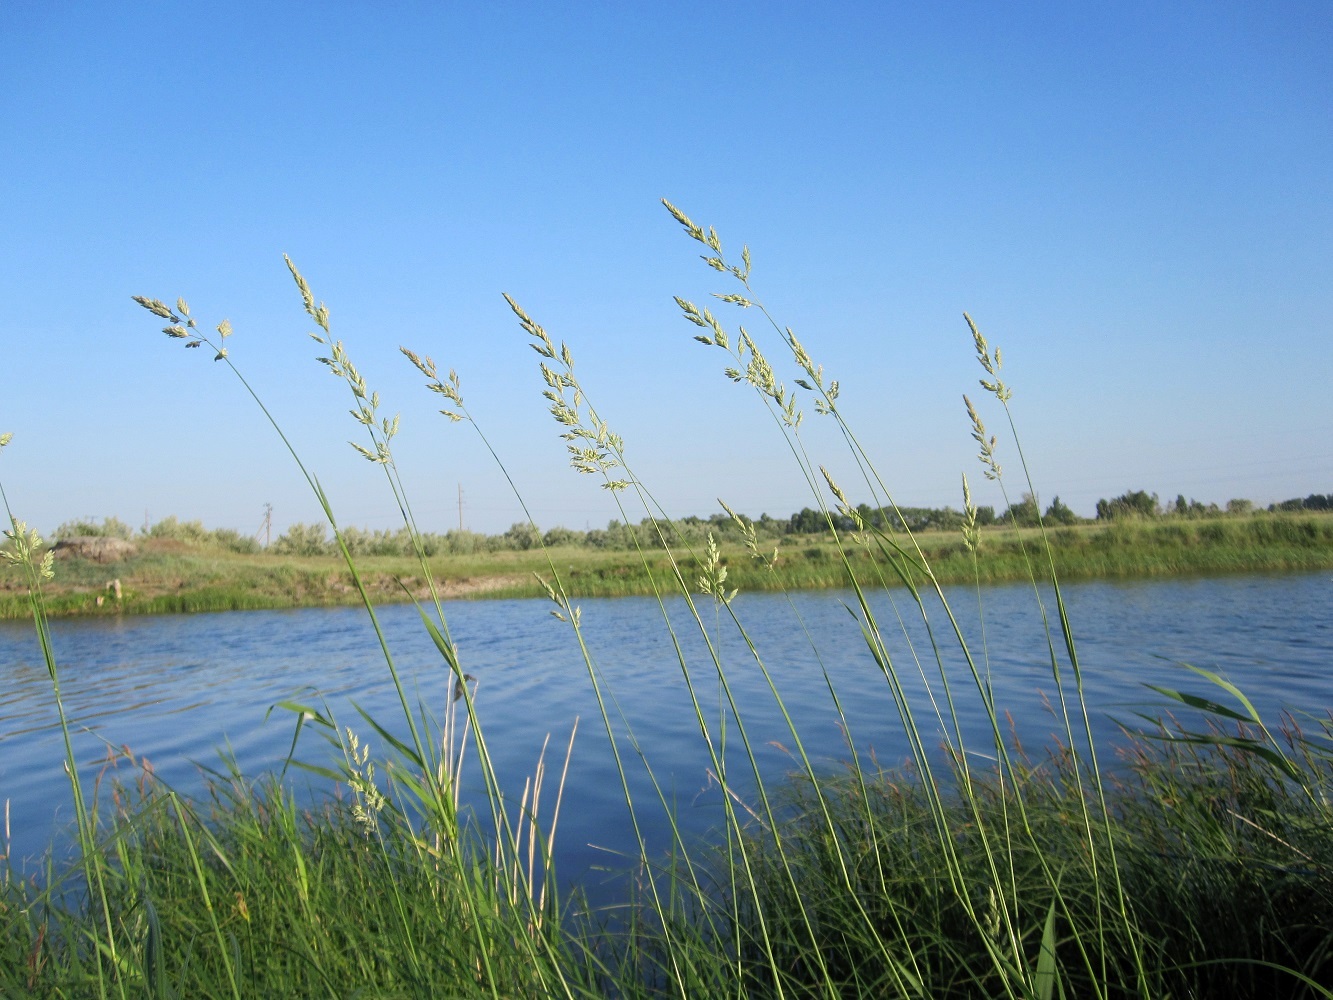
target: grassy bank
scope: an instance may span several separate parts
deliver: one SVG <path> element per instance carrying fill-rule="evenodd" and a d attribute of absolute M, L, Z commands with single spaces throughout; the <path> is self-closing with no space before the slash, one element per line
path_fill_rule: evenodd
<path fill-rule="evenodd" d="M 1124 764 L 1109 788 L 1116 870 L 1129 920 L 1105 920 L 1121 906 L 1114 883 L 1076 829 L 1083 806 L 1074 756 L 1062 749 L 1036 761 L 1019 757 L 1006 783 L 993 772 L 953 776 L 956 783 L 971 783 L 971 793 L 948 800 L 939 817 L 913 774 L 855 773 L 825 781 L 819 789 L 800 781 L 790 791 L 797 810 L 782 831 L 783 853 L 763 851 L 757 900 L 747 900 L 741 948 L 757 952 L 761 930 L 750 905 L 780 919 L 765 930 L 781 952 L 783 973 L 764 983 L 767 994 L 817 995 L 825 978 L 832 978 L 840 995 L 1004 996 L 1008 991 L 993 952 L 1017 934 L 1022 952 L 1037 956 L 1048 943 L 1060 953 L 1081 955 L 1061 973 L 1064 996 L 1105 996 L 1107 983 L 1117 982 L 1126 995 L 1192 997 L 1282 997 L 1306 994 L 1293 969 L 1326 987 L 1333 986 L 1333 841 L 1328 835 L 1329 759 L 1307 760 L 1299 783 L 1276 780 L 1272 768 L 1244 751 L 1126 737 L 1119 750 Z M 996 860 L 1004 866 L 1006 897 L 990 894 Z M 1288 749 L 1297 755 L 1307 737 L 1293 729 Z M 823 956 L 824 968 L 811 962 L 812 943 Z M 995 850 L 999 836 L 1012 837 L 1002 855 Z M 950 830 L 947 842 L 939 837 L 939 821 Z M 1057 872 L 1058 892 L 1048 883 Z"/>
<path fill-rule="evenodd" d="M 359 604 L 361 600 L 341 557 L 237 553 L 152 538 L 141 541 L 135 556 L 105 565 L 82 559 L 64 559 L 46 597 L 51 615 L 144 614 Z M 1333 514 L 1262 514 L 1213 520 L 1120 521 L 1058 528 L 1048 533 L 1055 570 L 1062 579 L 1128 578 L 1333 569 Z M 546 593 L 534 575 L 545 573 L 550 560 L 561 568 L 568 593 L 573 597 L 652 594 L 653 580 L 670 570 L 667 556 L 559 545 L 553 548 L 430 557 L 427 564 L 446 598 L 539 597 Z M 997 527 L 979 529 L 980 543 L 975 560 L 959 532 L 932 531 L 913 535 L 937 579 L 947 583 L 1022 581 L 1029 577 L 1026 550 L 1041 543 L 1041 530 Z M 849 585 L 837 543 L 828 535 L 789 537 L 772 567 L 756 560 L 742 543 L 722 541 L 719 548 L 734 585 L 746 590 L 822 589 Z M 418 560 L 405 556 L 365 556 L 357 560 L 377 604 L 430 597 Z M 29 616 L 22 580 L 12 567 L 0 569 L 0 619 Z M 852 548 L 866 564 L 879 558 L 872 550 Z M 122 583 L 119 601 L 108 587 L 114 579 Z"/>
<path fill-rule="evenodd" d="M 1021 760 L 1010 775 L 953 773 L 972 793 L 949 798 L 939 816 L 916 774 L 861 769 L 773 788 L 784 818 L 779 840 L 756 824 L 728 848 L 697 845 L 696 869 L 673 874 L 698 890 L 627 921 L 587 912 L 578 897 L 561 900 L 539 874 L 530 884 L 494 864 L 480 839 L 465 871 L 451 868 L 409 815 L 386 802 L 368 819 L 345 800 L 301 809 L 278 782 L 223 776 L 203 802 L 186 804 L 148 778 L 128 774 L 99 836 L 111 877 L 108 905 L 137 996 L 226 996 L 233 978 L 240 996 L 342 995 L 356 984 L 374 984 L 375 996 L 771 997 L 840 996 L 992 997 L 1010 995 L 994 952 L 1013 948 L 1037 960 L 1047 944 L 1060 956 L 1063 996 L 1103 996 L 1108 980 L 1122 984 L 1114 995 L 1266 998 L 1320 994 L 1306 982 L 1333 985 L 1333 840 L 1329 836 L 1330 761 L 1299 753 L 1312 739 L 1292 729 L 1285 749 L 1300 763 L 1300 781 L 1278 780 L 1271 767 L 1245 750 L 1126 738 L 1111 796 L 1118 878 L 1130 902 L 1127 922 L 1104 919 L 1119 909 L 1115 880 L 1097 868 L 1076 818 L 1089 804 L 1071 752 Z M 8 881 L 0 889 L 0 996 L 96 996 L 86 916 L 58 901 L 65 887 Z M 512 894 L 548 891 L 535 913 Z M 995 863 L 1004 865 L 1006 895 L 991 892 Z M 994 849 L 1000 835 L 1012 839 L 1003 856 Z M 658 877 L 673 875 L 662 858 Z"/>
<path fill-rule="evenodd" d="M 216 774 L 208 795 L 188 802 L 145 773 L 100 796 L 72 748 L 48 622 L 53 572 L 105 599 L 109 566 L 59 566 L 11 513 L 8 549 L 49 673 L 62 733 L 78 851 L 73 868 L 24 881 L 5 869 L 0 882 L 0 993 L 42 997 L 349 996 L 791 998 L 1333 997 L 1333 719 L 1315 717 L 1274 728 L 1227 679 L 1195 668 L 1200 693 L 1154 688 L 1185 719 L 1126 734 L 1115 767 L 1094 736 L 1082 665 L 1059 585 L 1064 577 L 1326 566 L 1328 521 L 1312 518 L 982 532 L 965 478 L 962 533 L 919 537 L 866 521 L 800 437 L 806 410 L 835 423 L 877 511 L 893 501 L 838 406 L 839 387 L 750 290 L 750 251 L 728 259 L 717 236 L 666 206 L 688 237 L 707 248 L 709 267 L 733 281 L 718 299 L 757 318 L 805 394 L 789 392 L 754 334 L 728 331 L 709 310 L 676 300 L 705 347 L 728 354 L 727 378 L 750 390 L 772 417 L 830 530 L 838 518 L 858 529 L 775 557 L 744 517 L 733 518 L 741 552 L 676 532 L 575 373 L 573 355 L 511 300 L 510 306 L 539 358 L 544 393 L 578 471 L 593 476 L 616 497 L 623 523 L 646 523 L 652 545 L 630 562 L 619 552 L 580 562 L 556 546 L 506 558 L 515 577 L 540 562 L 541 589 L 582 660 L 634 843 L 622 906 L 596 913 L 558 891 L 558 822 L 566 786 L 580 776 L 544 750 L 518 796 L 495 769 L 465 650 L 452 640 L 437 578 L 451 566 L 427 556 L 391 446 L 399 422 L 378 416 L 378 405 L 301 274 L 288 262 L 330 373 L 347 386 L 366 442 L 355 449 L 383 470 L 419 558 L 409 564 L 354 557 L 329 500 L 278 425 L 273 426 L 322 506 L 343 561 L 247 562 L 309 598 L 355 593 L 382 645 L 385 684 L 396 694 L 401 715 L 342 724 L 318 704 L 284 704 L 296 727 L 323 735 L 328 751 L 297 761 L 323 791 L 302 809 L 280 778 Z M 852 727 L 828 673 L 826 692 L 846 739 L 845 768 L 837 774 L 810 758 L 801 704 L 787 703 L 735 588 L 843 585 L 906 752 L 902 766 L 883 772 Z M 664 644 L 672 648 L 716 795 L 709 840 L 682 835 L 661 764 L 620 712 L 586 636 L 575 595 L 603 587 L 659 595 Z M 1013 741 L 992 681 L 986 642 L 968 643 L 944 583 L 1029 578 L 1042 622 L 1055 745 L 1031 755 Z M 409 695 L 375 611 L 398 577 L 417 595 L 421 624 L 455 687 L 448 705 L 428 705 Z M 739 669 L 766 683 L 792 773 L 767 775 L 730 677 Z M 183 302 L 137 301 L 249 386 L 224 345 L 231 325 L 204 334 Z M 453 417 L 488 443 L 453 374 L 405 348 L 404 353 Z M 989 408 L 1014 427 L 999 354 L 966 316 Z M 966 408 L 984 474 L 1005 488 L 995 439 L 970 401 Z M 157 586 L 186 590 L 180 552 L 142 552 Z M 199 573 L 222 589 L 228 559 L 201 557 Z M 749 654 L 733 664 L 720 653 L 722 631 Z M 806 631 L 820 663 L 842 653 Z M 884 586 L 903 587 L 907 600 L 871 601 Z M 651 794 L 629 776 L 642 766 Z M 1023 492 L 1036 493 L 1019 457 Z M 136 599 L 123 574 L 121 603 Z M 649 849 L 648 829 L 669 849 Z M 373 755 L 359 729 L 384 748 Z"/>

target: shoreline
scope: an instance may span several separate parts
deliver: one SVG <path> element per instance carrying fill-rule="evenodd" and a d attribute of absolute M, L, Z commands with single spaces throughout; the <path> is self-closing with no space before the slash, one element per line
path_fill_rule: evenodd
<path fill-rule="evenodd" d="M 361 605 L 360 597 L 340 556 L 244 555 L 142 539 L 134 556 L 106 564 L 80 558 L 57 559 L 55 579 L 44 586 L 43 597 L 52 618 Z M 1333 570 L 1333 515 L 1303 515 L 1219 520 L 1097 523 L 1047 529 L 1056 572 L 1061 581 L 1099 579 L 1120 580 Z M 661 551 L 647 555 L 647 568 L 635 551 L 559 547 L 431 557 L 429 562 L 441 600 L 545 597 L 539 577 L 549 579 L 554 567 L 571 598 L 650 595 L 654 578 L 668 584 L 674 571 Z M 941 584 L 1019 582 L 1030 578 L 1029 556 L 1040 569 L 1044 562 L 1037 529 L 994 529 L 984 531 L 976 561 L 955 532 L 926 532 L 915 538 Z M 781 545 L 776 569 L 768 569 L 732 540 L 722 539 L 721 554 L 728 571 L 726 587 L 752 591 L 832 589 L 848 585 L 848 569 L 830 537 L 790 535 L 760 545 Z M 431 594 L 416 560 L 400 556 L 363 556 L 356 563 L 374 603 L 430 602 Z M 900 558 L 872 545 L 849 547 L 849 559 L 858 576 L 901 587 Z M 0 620 L 31 619 L 26 589 L 16 573 L 0 574 Z M 681 573 L 693 583 L 703 546 L 676 551 Z M 906 571 L 916 585 L 929 582 L 919 571 Z"/>

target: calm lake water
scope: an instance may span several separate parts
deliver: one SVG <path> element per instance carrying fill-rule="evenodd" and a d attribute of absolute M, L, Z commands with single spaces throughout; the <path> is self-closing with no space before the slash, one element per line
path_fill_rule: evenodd
<path fill-rule="evenodd" d="M 382 743 L 354 713 L 353 702 L 388 724 L 402 714 L 365 613 L 357 608 L 57 621 L 52 630 L 78 756 L 91 781 L 111 744 L 150 758 L 157 774 L 185 793 L 203 788 L 200 765 L 216 767 L 219 748 L 228 747 L 248 775 L 279 767 L 291 744 L 294 717 L 268 708 L 285 698 L 326 704 L 378 750 Z M 1099 741 L 1113 742 L 1116 718 L 1133 723 L 1135 711 L 1157 712 L 1165 703 L 1145 682 L 1202 691 L 1206 683 L 1176 665 L 1183 660 L 1221 672 L 1243 689 L 1266 715 L 1285 707 L 1322 714 L 1333 705 L 1333 574 L 1071 584 L 1065 590 Z M 585 666 L 569 627 L 551 617 L 547 601 L 452 602 L 445 609 L 467 670 L 479 679 L 477 706 L 503 781 L 518 796 L 549 732 L 548 765 L 556 769 L 575 717 L 580 720 L 556 847 L 563 875 L 598 883 L 600 869 L 626 869 L 616 851 L 633 851 L 623 797 Z M 890 766 L 907 756 L 894 703 L 848 609 L 851 593 L 814 592 L 794 595 L 741 594 L 733 605 L 779 686 L 810 752 L 829 768 L 849 755 L 820 666 L 837 687 L 854 745 Z M 720 792 L 707 778 L 708 761 L 662 610 L 649 598 L 581 600 L 582 619 L 595 661 L 624 715 L 616 730 L 643 802 L 653 797 L 624 729 L 632 731 L 687 831 L 704 832 L 718 824 Z M 69 827 L 72 809 L 50 683 L 31 626 L 0 622 L 0 800 L 9 800 L 14 866 L 29 864 Z M 1030 749 L 1058 729 L 1041 696 L 1055 693 L 1047 648 L 1031 587 L 986 587 L 981 596 L 990 669 L 999 703 L 1011 712 Z M 711 620 L 710 624 L 762 768 L 774 775 L 792 770 L 791 737 L 745 644 L 731 623 Z M 452 684 L 412 606 L 385 607 L 381 616 L 404 679 L 430 709 L 442 716 Z M 900 671 L 916 676 L 911 648 L 931 666 L 929 640 L 906 593 L 895 591 L 871 599 Z M 697 629 L 677 599 L 666 604 L 713 727 L 720 713 L 716 677 Z M 967 733 L 982 740 L 987 729 L 938 601 L 926 606 L 940 639 Z M 972 646 L 982 649 L 976 591 L 957 587 L 948 597 Z M 331 749 L 308 727 L 298 746 L 297 757 L 326 764 Z M 935 733 L 925 687 L 919 676 L 911 686 L 923 731 Z"/>

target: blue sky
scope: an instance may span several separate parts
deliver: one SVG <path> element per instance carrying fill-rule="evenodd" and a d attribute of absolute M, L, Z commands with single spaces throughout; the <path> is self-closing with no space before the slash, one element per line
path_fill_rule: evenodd
<path fill-rule="evenodd" d="M 0 431 L 13 431 L 0 471 L 17 513 L 47 530 L 70 517 L 115 515 L 135 525 L 171 514 L 253 532 L 270 501 L 277 526 L 318 519 L 318 508 L 270 429 L 223 366 L 166 338 L 129 296 L 185 297 L 201 322 L 232 321 L 231 353 L 325 485 L 344 524 L 391 526 L 395 511 L 376 470 L 352 453 L 346 391 L 322 369 L 282 253 L 297 261 L 386 411 L 403 413 L 397 456 L 423 528 L 456 527 L 460 484 L 467 528 L 501 531 L 522 515 L 490 458 L 467 428 L 448 424 L 396 348 L 403 343 L 460 372 L 466 399 L 543 526 L 598 527 L 617 514 L 593 481 L 570 470 L 542 399 L 535 358 L 500 296 L 507 291 L 572 352 L 593 403 L 624 438 L 636 471 L 673 515 L 713 513 L 718 496 L 746 512 L 784 515 L 813 503 L 756 399 L 722 377 L 720 355 L 695 344 L 671 300 L 726 289 L 658 203 L 665 195 L 735 248 L 752 247 L 755 291 L 843 386 L 843 405 L 901 504 L 960 505 L 959 472 L 971 472 L 980 502 L 1004 502 L 979 476 L 960 393 L 977 391 L 964 309 L 1004 351 L 1025 451 L 1044 502 L 1057 494 L 1079 512 L 1128 489 L 1264 503 L 1333 489 L 1333 329 L 1333 9 L 1326 4 L 976 4 L 51 4 L 10 1 L 0 8 Z M 817 457 L 850 483 L 849 462 L 812 412 L 807 434 Z M 1012 442 L 1001 433 L 1000 458 L 1016 473 Z"/>

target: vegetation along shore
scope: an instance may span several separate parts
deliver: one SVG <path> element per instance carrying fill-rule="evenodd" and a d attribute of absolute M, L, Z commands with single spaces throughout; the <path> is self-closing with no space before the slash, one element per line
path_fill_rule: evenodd
<path fill-rule="evenodd" d="M 230 529 L 207 530 L 199 523 L 170 517 L 139 531 L 113 517 L 61 525 L 51 537 L 62 570 L 47 587 L 48 612 L 54 616 L 193 612 L 360 604 L 360 598 L 339 552 L 322 525 L 295 524 L 266 547 Z M 1078 519 L 1056 497 L 1044 514 L 1056 570 L 1062 579 L 1125 578 L 1333 569 L 1333 498 L 1319 494 L 1256 511 L 1248 501 L 1231 501 L 1225 509 L 1179 500 L 1164 507 L 1150 494 L 1134 491 L 1098 504 L 1098 519 Z M 575 597 L 651 594 L 653 576 L 667 569 L 666 556 L 643 558 L 634 543 L 651 543 L 651 524 L 626 525 L 614 521 L 604 529 L 576 531 L 559 527 L 542 532 L 522 523 L 497 536 L 457 530 L 422 536 L 432 573 L 444 598 L 544 597 L 538 578 L 551 557 L 566 570 L 567 589 Z M 771 566 L 753 556 L 737 523 L 727 515 L 677 520 L 676 530 L 699 546 L 711 531 L 734 585 L 746 590 L 817 589 L 848 585 L 835 534 L 855 535 L 855 524 L 835 515 L 832 529 L 821 513 L 807 509 L 782 520 L 765 516 L 751 522 L 761 545 L 779 554 Z M 961 535 L 963 513 L 947 508 L 859 509 L 866 523 L 884 523 L 891 537 L 911 530 L 941 583 L 1000 582 L 1028 579 L 1024 547 L 1037 540 L 1036 505 L 1026 498 L 1000 515 L 979 507 L 976 564 Z M 407 532 L 352 530 L 343 532 L 377 603 L 401 602 L 430 596 Z M 0 619 L 24 618 L 31 614 L 22 577 L 11 565 L 0 565 Z"/>

